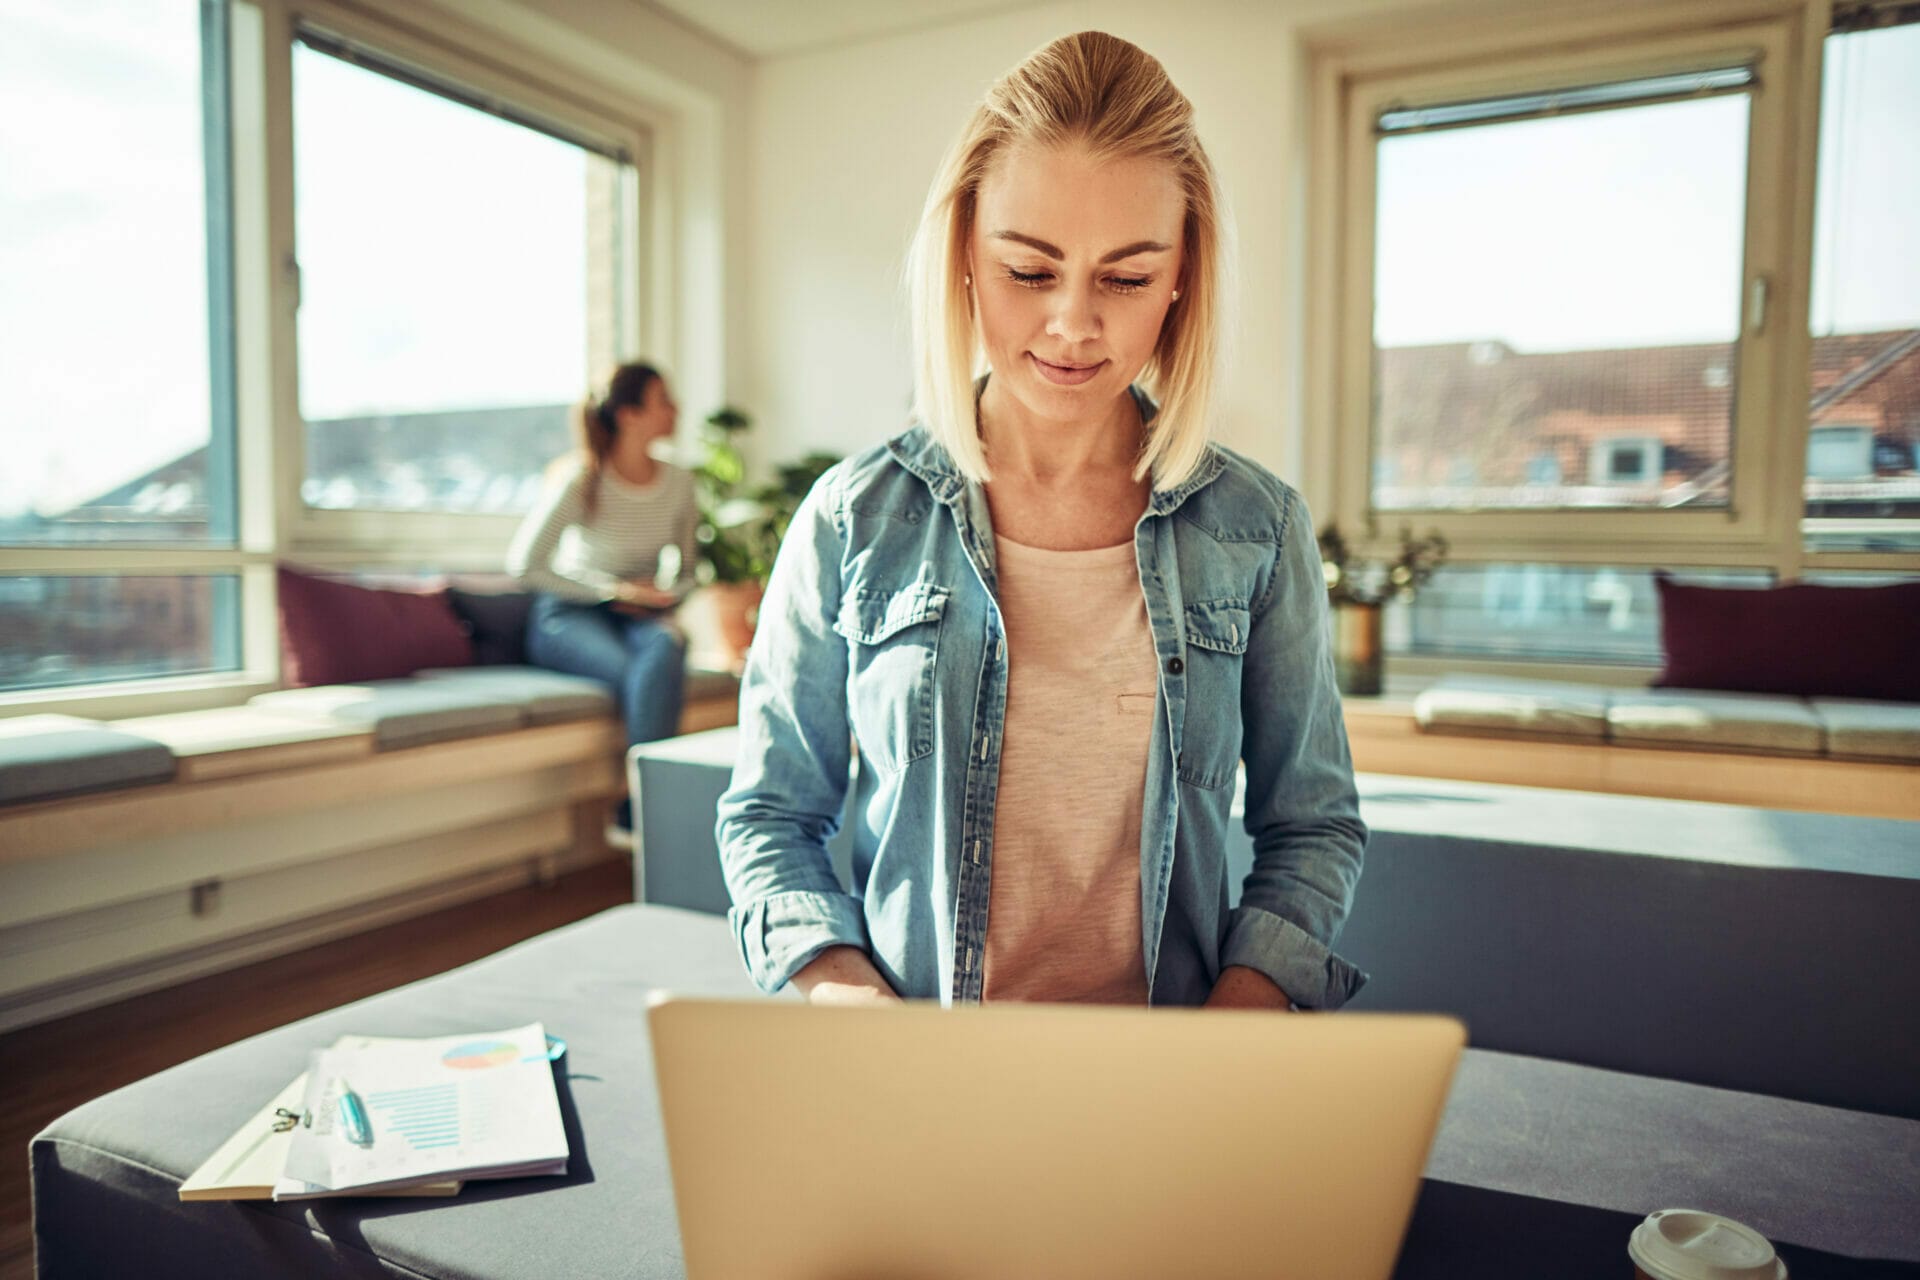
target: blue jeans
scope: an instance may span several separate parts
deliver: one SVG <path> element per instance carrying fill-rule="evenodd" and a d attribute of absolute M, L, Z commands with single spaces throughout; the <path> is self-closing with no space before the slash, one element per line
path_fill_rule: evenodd
<path fill-rule="evenodd" d="M 625 723 L 629 745 L 671 737 L 677 730 L 684 700 L 685 646 L 677 633 L 658 620 L 619 613 L 609 605 L 572 603 L 543 592 L 537 596 L 529 615 L 526 645 L 530 661 L 540 667 L 599 680 L 612 688 Z M 630 798 L 620 804 L 618 822 L 631 825 Z"/>

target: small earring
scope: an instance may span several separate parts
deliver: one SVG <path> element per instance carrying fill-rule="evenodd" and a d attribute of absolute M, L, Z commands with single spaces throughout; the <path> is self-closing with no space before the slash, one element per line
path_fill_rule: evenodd
<path fill-rule="evenodd" d="M 1177 301 L 1181 295 L 1178 290 L 1174 290 L 1171 294 L 1171 301 Z"/>
<path fill-rule="evenodd" d="M 972 278 L 970 273 L 965 275 L 965 283 L 966 287 L 971 288 L 972 286 Z"/>

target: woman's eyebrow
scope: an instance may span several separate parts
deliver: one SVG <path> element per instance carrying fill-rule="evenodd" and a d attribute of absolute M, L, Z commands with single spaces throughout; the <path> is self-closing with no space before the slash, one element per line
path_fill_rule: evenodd
<path fill-rule="evenodd" d="M 1027 245 L 1056 260 L 1064 260 L 1064 252 L 1049 242 L 1011 230 L 1002 230 L 989 233 L 989 238 L 1013 241 Z M 1100 259 L 1101 264 L 1112 263 L 1140 253 L 1167 251 L 1171 246 L 1163 242 L 1146 240 L 1137 242 L 1112 251 Z"/>

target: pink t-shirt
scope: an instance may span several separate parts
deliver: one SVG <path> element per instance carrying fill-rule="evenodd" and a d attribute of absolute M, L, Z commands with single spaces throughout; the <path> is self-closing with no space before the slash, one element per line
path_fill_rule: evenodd
<path fill-rule="evenodd" d="M 982 999 L 1146 1004 L 1148 995 L 1142 934 L 1140 846 L 1147 762 L 1157 686 L 1157 662 L 1132 543 L 1086 551 L 1046 551 L 996 537 L 1000 601 L 1008 635 L 1008 689 L 990 868 L 990 895 Z"/>

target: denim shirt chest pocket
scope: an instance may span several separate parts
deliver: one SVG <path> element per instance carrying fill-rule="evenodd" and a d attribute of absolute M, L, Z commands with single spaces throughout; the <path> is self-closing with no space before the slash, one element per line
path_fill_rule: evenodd
<path fill-rule="evenodd" d="M 1250 637 L 1251 617 L 1248 599 L 1232 597 L 1189 603 L 1186 607 L 1186 716 L 1178 772 L 1181 780 L 1206 789 L 1218 789 L 1233 784 L 1240 754 L 1242 726 L 1240 713 L 1242 668 Z"/>
<path fill-rule="evenodd" d="M 923 581 L 896 589 L 855 586 L 843 599 L 833 627 L 848 643 L 848 698 L 853 730 L 862 757 L 883 773 L 892 773 L 933 752 L 935 725 L 935 667 L 941 622 L 949 595 L 945 588 Z"/>

